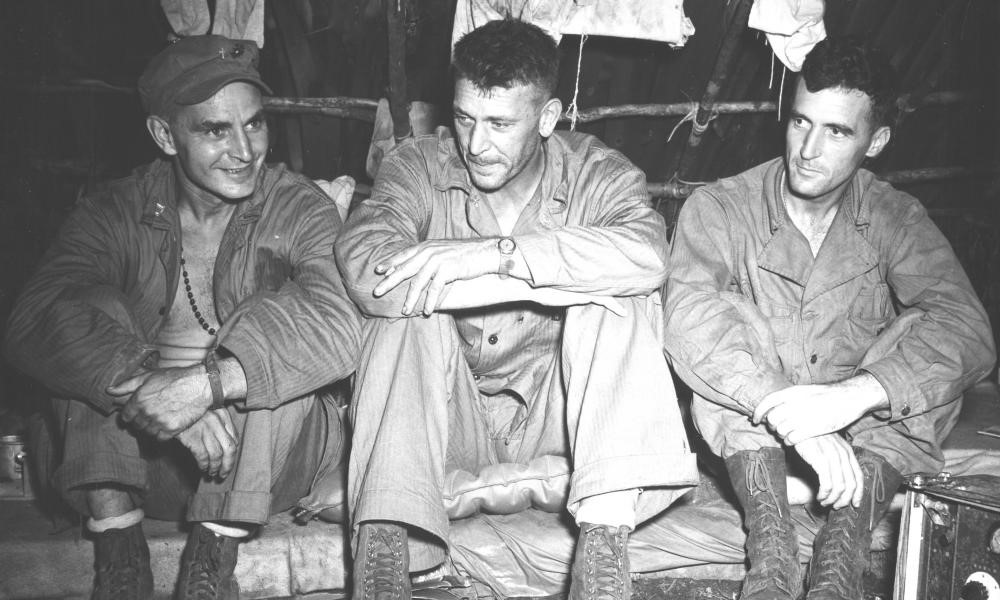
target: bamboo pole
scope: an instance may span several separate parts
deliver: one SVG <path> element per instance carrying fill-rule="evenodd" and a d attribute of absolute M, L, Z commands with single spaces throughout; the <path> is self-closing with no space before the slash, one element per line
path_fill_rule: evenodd
<path fill-rule="evenodd" d="M 993 175 L 1000 175 L 1000 165 L 988 166 L 966 167 L 961 166 L 924 168 L 894 171 L 875 175 L 879 179 L 895 185 L 902 185 L 958 179 L 968 179 Z M 685 199 L 696 189 L 706 183 L 687 183 L 675 181 L 648 183 L 647 187 L 651 197 L 673 199 Z"/>
<path fill-rule="evenodd" d="M 750 10 L 752 4 L 752 0 L 737 0 L 738 4 L 735 8 L 729 26 L 724 35 L 712 74 L 699 104 L 697 114 L 689 135 L 687 146 L 683 149 L 675 172 L 680 174 L 680 178 L 685 178 L 696 163 L 702 136 L 710 124 L 714 109 L 714 105 L 739 55 L 737 51 L 740 40 L 747 27 Z"/>
<path fill-rule="evenodd" d="M 393 133 L 396 140 L 401 140 L 409 136 L 411 132 L 409 120 L 409 114 L 406 67 L 405 58 L 407 30 L 404 18 L 408 0 L 390 0 L 386 3 L 386 11 L 388 46 L 388 91 L 390 111 L 393 122 Z"/>
<path fill-rule="evenodd" d="M 342 97 L 312 98 L 263 97 L 263 103 L 265 110 L 275 113 L 292 114 L 316 114 L 335 117 L 348 118 L 372 123 L 375 119 L 375 114 L 378 104 L 376 100 Z"/>
<path fill-rule="evenodd" d="M 374 99 L 346 97 L 287 97 L 267 96 L 263 101 L 265 109 L 271 112 L 291 114 L 315 114 L 373 122 L 378 102 Z M 578 122 L 593 122 L 605 119 L 639 117 L 677 117 L 686 115 L 699 106 L 697 102 L 683 102 L 660 104 L 627 104 L 612 106 L 600 106 L 582 110 L 578 114 Z M 110 93 L 135 94 L 135 88 L 113 86 L 97 81 L 53 84 L 0 84 L 0 89 L 32 94 Z M 965 91 L 944 91 L 931 93 L 918 97 L 908 94 L 899 97 L 896 105 L 903 111 L 910 112 L 923 107 L 952 105 L 976 99 L 974 95 Z M 720 101 L 713 104 L 713 112 L 719 114 L 748 114 L 777 112 L 776 102 L 770 100 Z M 569 122 L 567 117 L 561 116 L 560 121 Z"/>
<path fill-rule="evenodd" d="M 579 111 L 577 118 L 578 122 L 591 122 L 613 118 L 644 117 L 683 117 L 699 107 L 699 103 L 692 102 L 665 104 L 627 104 L 612 106 L 600 106 Z M 909 112 L 921 107 L 950 105 L 967 101 L 973 98 L 972 94 L 962 91 L 945 91 L 931 93 L 921 97 L 915 97 L 908 94 L 900 96 L 897 103 L 901 110 Z M 772 113 L 777 112 L 777 102 L 769 100 L 716 102 L 712 106 L 712 112 L 716 114 L 739 114 Z M 560 121 L 570 121 L 564 115 Z"/>

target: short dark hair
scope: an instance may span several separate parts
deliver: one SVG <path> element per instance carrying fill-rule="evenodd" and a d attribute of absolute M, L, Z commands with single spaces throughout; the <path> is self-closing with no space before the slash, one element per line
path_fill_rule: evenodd
<path fill-rule="evenodd" d="M 804 61 L 801 74 L 807 90 L 815 92 L 831 88 L 851 89 L 860 91 L 868 95 L 872 102 L 871 121 L 875 127 L 895 125 L 897 90 L 895 72 L 883 53 L 865 43 L 856 35 L 823 39 L 811 50 Z"/>
<path fill-rule="evenodd" d="M 456 44 L 453 51 L 452 70 L 456 80 L 467 79 L 479 89 L 485 91 L 495 87 L 508 88 L 518 85 L 533 84 L 550 96 L 554 95 L 558 79 L 559 59 L 557 45 L 552 37 L 536 25 L 516 19 L 508 18 L 489 22 L 462 36 Z"/>

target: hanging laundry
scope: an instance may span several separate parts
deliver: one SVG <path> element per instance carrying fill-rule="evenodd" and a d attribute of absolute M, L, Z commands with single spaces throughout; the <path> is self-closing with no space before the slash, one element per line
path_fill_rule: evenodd
<path fill-rule="evenodd" d="M 461 0 L 456 7 L 452 40 L 453 46 L 462 35 L 489 21 L 509 17 L 516 18 L 533 23 L 549 33 L 558 42 L 564 34 L 585 34 L 664 41 L 675 47 L 683 46 L 696 29 L 684 13 L 682 0 Z"/>
<path fill-rule="evenodd" d="M 207 0 L 160 0 L 161 6 L 174 34 L 179 37 L 205 34 L 210 32 L 233 39 L 245 39 L 254 41 L 262 49 L 264 42 L 264 0 L 216 0 L 214 17 L 210 16 Z"/>
<path fill-rule="evenodd" d="M 372 136 L 366 159 L 366 171 L 369 177 L 374 178 L 377 173 L 383 157 L 398 143 L 394 135 L 394 127 L 388 99 L 382 97 L 378 102 Z M 408 107 L 408 117 L 412 136 L 426 135 L 434 132 L 436 127 L 447 124 L 446 118 L 435 105 L 421 101 L 411 101 Z"/>
<path fill-rule="evenodd" d="M 161 7 L 175 35 L 179 37 L 207 34 L 211 25 L 211 20 L 207 0 L 160 0 Z"/>
<path fill-rule="evenodd" d="M 823 18 L 825 6 L 823 0 L 755 0 L 750 12 L 748 26 L 765 32 L 769 43 L 776 57 L 790 70 L 794 72 L 800 71 L 805 57 L 815 44 L 826 38 L 826 33 Z"/>
<path fill-rule="evenodd" d="M 216 0 L 216 7 L 213 22 L 213 33 L 225 36 L 231 39 L 245 39 L 255 41 L 261 49 L 264 43 L 264 8 L 265 0 Z"/>

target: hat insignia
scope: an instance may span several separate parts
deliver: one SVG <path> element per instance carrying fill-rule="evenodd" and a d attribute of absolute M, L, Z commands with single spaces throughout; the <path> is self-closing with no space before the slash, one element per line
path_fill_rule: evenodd
<path fill-rule="evenodd" d="M 221 59 L 234 58 L 238 58 L 244 53 L 245 49 L 244 44 L 235 44 L 229 48 L 228 53 L 226 48 L 219 48 L 219 54 Z"/>

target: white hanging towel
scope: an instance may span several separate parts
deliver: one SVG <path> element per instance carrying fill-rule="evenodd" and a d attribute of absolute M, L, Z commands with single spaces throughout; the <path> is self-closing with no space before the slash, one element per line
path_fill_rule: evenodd
<path fill-rule="evenodd" d="M 180 37 L 186 37 L 205 34 L 210 32 L 233 39 L 245 39 L 254 41 L 262 49 L 264 42 L 264 0 L 217 0 L 214 18 L 210 16 L 207 0 L 160 0 L 161 6 L 174 34 Z"/>
<path fill-rule="evenodd" d="M 794 72 L 800 71 L 805 57 L 817 43 L 827 37 L 823 20 L 825 6 L 823 0 L 755 0 L 749 15 L 749 27 L 765 32 L 768 41 L 776 57 L 790 70 Z"/>
<path fill-rule="evenodd" d="M 161 7 L 175 35 L 179 37 L 186 37 L 208 33 L 211 22 L 207 1 L 203 0 L 160 0 Z"/>
<path fill-rule="evenodd" d="M 684 13 L 682 0 L 459 0 L 456 7 L 452 40 L 452 46 L 466 33 L 487 22 L 509 16 L 533 23 L 549 33 L 558 42 L 564 34 L 584 34 L 643 39 L 666 42 L 675 47 L 683 46 L 696 29 Z"/>
<path fill-rule="evenodd" d="M 213 32 L 231 39 L 244 39 L 254 41 L 260 49 L 264 46 L 264 8 L 265 0 L 216 0 L 215 16 L 213 22 Z"/>

